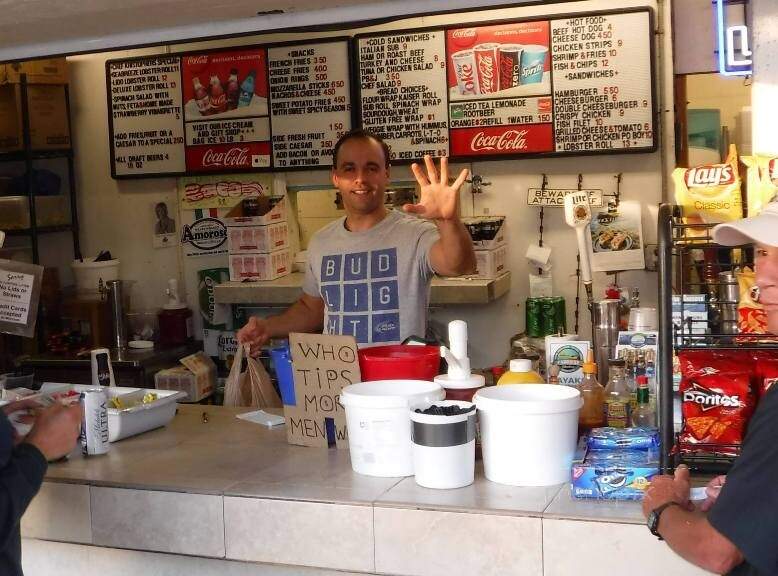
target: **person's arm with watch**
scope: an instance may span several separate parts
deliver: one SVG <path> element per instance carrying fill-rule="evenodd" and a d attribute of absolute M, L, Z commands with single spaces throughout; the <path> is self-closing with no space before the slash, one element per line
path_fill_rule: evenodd
<path fill-rule="evenodd" d="M 689 469 L 684 465 L 680 465 L 673 476 L 666 475 L 654 477 L 644 496 L 642 506 L 649 530 L 656 536 L 666 541 L 670 548 L 686 560 L 702 568 L 718 574 L 724 574 L 743 562 L 743 556 L 736 546 L 709 523 L 704 513 L 693 508 L 689 498 L 690 492 Z"/>

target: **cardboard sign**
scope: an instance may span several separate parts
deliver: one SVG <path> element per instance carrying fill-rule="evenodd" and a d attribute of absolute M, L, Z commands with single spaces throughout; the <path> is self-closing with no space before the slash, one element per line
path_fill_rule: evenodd
<path fill-rule="evenodd" d="M 291 333 L 290 344 L 296 402 L 294 406 L 284 405 L 284 414 L 286 421 L 287 439 L 290 444 L 328 448 L 333 445 L 340 449 L 348 448 L 345 411 L 338 401 L 342 388 L 361 381 L 356 342 L 353 337 Z"/>
<path fill-rule="evenodd" d="M 602 189 L 588 189 L 580 190 L 574 189 L 528 188 L 527 203 L 529 206 L 564 207 L 564 198 L 569 194 L 576 192 L 586 192 L 589 196 L 589 202 L 591 207 L 602 207 Z"/>
<path fill-rule="evenodd" d="M 29 337 L 34 335 L 43 271 L 43 266 L 7 260 L 0 260 L 0 332 Z"/>

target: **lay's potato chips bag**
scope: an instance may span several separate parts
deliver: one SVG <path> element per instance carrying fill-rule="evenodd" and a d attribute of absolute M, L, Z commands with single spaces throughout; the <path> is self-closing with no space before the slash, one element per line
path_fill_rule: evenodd
<path fill-rule="evenodd" d="M 772 156 L 757 155 L 742 157 L 742 161 L 747 167 L 747 195 L 747 213 L 749 217 L 758 215 L 767 204 L 773 200 L 778 192 L 778 157 Z"/>
<path fill-rule="evenodd" d="M 681 206 L 687 223 L 720 223 L 739 219 L 743 217 L 742 208 L 741 183 L 738 170 L 738 160 L 735 146 L 731 144 L 726 163 L 706 165 L 689 168 L 676 168 L 673 172 L 676 204 Z"/>

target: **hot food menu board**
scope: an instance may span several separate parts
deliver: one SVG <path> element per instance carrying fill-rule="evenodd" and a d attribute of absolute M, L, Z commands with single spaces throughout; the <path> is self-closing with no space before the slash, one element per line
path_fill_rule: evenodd
<path fill-rule="evenodd" d="M 545 155 L 618 152 L 655 149 L 651 12 L 645 8 L 635 11 L 589 14 L 533 21 L 509 22 L 357 37 L 361 125 L 379 133 L 389 142 L 395 160 L 417 159 L 428 153 L 466 159 L 534 154 Z"/>
<path fill-rule="evenodd" d="M 170 56 L 108 61 L 106 65 L 112 157 L 112 176 L 117 177 L 246 171 L 279 168 L 331 165 L 331 151 L 337 138 L 352 127 L 348 55 L 348 39 L 331 39 L 298 46 L 255 47 Z"/>

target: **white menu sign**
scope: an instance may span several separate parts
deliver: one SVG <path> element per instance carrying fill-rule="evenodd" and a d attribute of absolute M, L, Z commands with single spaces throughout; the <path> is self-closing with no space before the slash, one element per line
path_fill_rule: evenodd
<path fill-rule="evenodd" d="M 0 269 L 0 322 L 7 322 L 15 324 L 27 325 L 29 313 L 34 280 L 34 275 Z"/>
<path fill-rule="evenodd" d="M 649 11 L 630 13 L 575 16 L 551 21 L 551 47 L 553 71 L 554 135 L 556 152 L 619 151 L 632 148 L 650 148 L 653 144 L 653 104 L 652 100 L 651 49 L 652 36 Z"/>
<path fill-rule="evenodd" d="M 432 30 L 358 38 L 358 56 L 360 83 L 361 121 L 364 128 L 375 131 L 385 139 L 391 150 L 392 159 L 399 160 L 421 159 L 426 153 L 435 156 L 448 155 L 449 148 L 446 69 L 445 60 L 445 34 L 443 30 Z"/>
<path fill-rule="evenodd" d="M 163 173 L 179 173 L 185 171 L 184 136 L 181 118 L 181 80 L 180 59 L 176 56 L 159 56 L 135 60 L 115 61 L 108 63 L 108 85 L 112 126 L 113 167 L 116 176 Z"/>
<path fill-rule="evenodd" d="M 339 137 L 351 129 L 351 107 L 348 50 L 348 40 L 332 42 L 276 47 L 268 50 L 270 105 L 272 128 L 272 150 L 274 166 L 279 168 L 298 167 L 331 166 L 333 148 Z"/>

